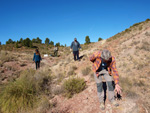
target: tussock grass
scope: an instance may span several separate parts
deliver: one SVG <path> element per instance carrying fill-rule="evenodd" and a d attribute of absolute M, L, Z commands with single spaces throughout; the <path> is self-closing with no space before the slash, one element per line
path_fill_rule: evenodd
<path fill-rule="evenodd" d="M 4 87 L 2 92 L 0 94 L 1 101 L 0 102 L 1 111 L 5 113 L 16 113 L 29 110 L 34 107 L 34 105 L 37 100 L 37 94 L 39 89 L 36 86 L 35 82 L 30 77 L 25 75 L 26 76 L 23 76 L 18 79 L 14 82 L 9 83 L 9 84 L 5 86 L 7 87 Z"/>
<path fill-rule="evenodd" d="M 84 90 L 86 86 L 85 82 L 83 78 L 69 78 L 69 79 L 65 81 L 63 85 L 65 93 L 65 96 L 69 98 L 71 98 L 74 94 L 79 93 Z"/>
<path fill-rule="evenodd" d="M 1 52 L 0 50 L 0 60 L 2 65 L 4 62 L 8 62 L 12 60 L 16 60 L 15 59 L 11 52 L 7 52 L 2 50 Z"/>
<path fill-rule="evenodd" d="M 130 79 L 128 77 L 124 78 L 126 77 L 121 77 L 120 75 L 119 79 L 120 83 L 119 81 L 121 87 L 122 87 L 123 92 L 128 96 L 126 97 L 132 98 L 136 98 L 137 96 L 137 94 L 134 87 L 133 86 L 134 82 Z"/>
<path fill-rule="evenodd" d="M 27 70 L 23 71 L 18 79 L 16 79 L 16 81 L 8 83 L 7 85 L 2 87 L 0 94 L 0 100 L 1 98 L 0 104 L 0 108 L 2 112 L 7 113 L 16 113 L 27 112 L 33 110 L 39 104 L 36 104 L 42 101 L 40 100 L 44 99 L 40 97 L 42 96 L 40 95 L 45 94 L 45 91 L 47 91 L 47 87 L 45 86 L 48 86 L 47 82 L 51 81 L 50 77 L 48 75 L 44 75 L 44 73 L 42 72 L 37 72 L 37 73 L 33 70 Z"/>
<path fill-rule="evenodd" d="M 73 75 L 75 74 L 75 70 L 78 68 L 76 66 L 72 66 L 68 72 L 67 74 L 68 76 Z"/>
<path fill-rule="evenodd" d="M 144 40 L 142 40 L 142 46 L 139 48 L 145 50 L 146 51 L 150 51 L 150 43 L 148 41 Z"/>

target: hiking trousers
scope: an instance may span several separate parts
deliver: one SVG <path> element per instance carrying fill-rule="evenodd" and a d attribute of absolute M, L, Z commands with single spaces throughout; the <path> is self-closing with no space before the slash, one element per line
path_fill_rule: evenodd
<path fill-rule="evenodd" d="M 78 61 L 79 59 L 79 51 L 73 51 L 74 57 L 75 62 L 76 60 L 76 56 Z"/>
<path fill-rule="evenodd" d="M 58 50 L 55 50 L 54 52 L 54 56 L 57 56 L 58 52 Z"/>
<path fill-rule="evenodd" d="M 100 103 L 104 102 L 104 90 L 103 88 L 102 75 L 106 81 L 107 88 L 109 101 L 112 102 L 114 101 L 114 95 L 115 97 L 113 82 L 112 75 L 111 77 L 106 69 L 103 70 L 99 72 L 99 76 L 97 77 L 95 72 L 94 74 L 94 78 L 96 82 L 97 88 L 97 92 L 99 100 Z"/>
<path fill-rule="evenodd" d="M 36 61 L 35 63 L 36 65 L 36 71 L 39 67 L 40 69 L 40 61 Z"/>

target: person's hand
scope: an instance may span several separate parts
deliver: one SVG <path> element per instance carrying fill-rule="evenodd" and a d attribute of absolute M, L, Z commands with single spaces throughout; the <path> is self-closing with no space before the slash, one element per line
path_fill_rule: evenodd
<path fill-rule="evenodd" d="M 96 73 L 96 76 L 99 77 L 99 73 Z"/>
<path fill-rule="evenodd" d="M 118 85 L 120 84 L 116 84 L 115 87 L 115 92 L 119 94 L 121 94 L 121 90 L 122 88 Z"/>

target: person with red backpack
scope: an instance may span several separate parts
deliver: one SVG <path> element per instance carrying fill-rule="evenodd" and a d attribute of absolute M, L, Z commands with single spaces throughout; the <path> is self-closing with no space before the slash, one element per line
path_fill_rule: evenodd
<path fill-rule="evenodd" d="M 115 92 L 118 92 L 116 93 L 121 94 L 121 87 L 119 85 L 119 77 L 118 72 L 116 68 L 116 61 L 114 56 L 111 56 L 111 54 L 109 50 L 103 50 L 102 52 L 100 51 L 93 53 L 93 55 L 91 55 L 90 60 L 93 64 L 92 69 L 93 67 L 94 74 L 94 78 L 96 82 L 97 86 L 97 93 L 99 98 L 100 106 L 101 110 L 104 110 L 105 109 L 104 100 L 104 94 L 102 78 L 103 77 L 106 81 L 108 92 L 109 101 L 115 106 L 119 106 L 119 104 L 115 101 L 114 97 L 115 99 Z M 113 80 L 114 78 L 115 88 L 115 90 L 113 84 Z M 113 75 L 113 79 L 112 77 Z"/>

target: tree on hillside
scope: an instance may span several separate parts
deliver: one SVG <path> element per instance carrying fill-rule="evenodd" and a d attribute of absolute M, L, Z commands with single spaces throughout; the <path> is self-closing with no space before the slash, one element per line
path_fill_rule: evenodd
<path fill-rule="evenodd" d="M 0 44 L 1 46 L 1 41 Z"/>
<path fill-rule="evenodd" d="M 23 46 L 31 47 L 32 45 L 31 40 L 29 38 L 25 38 L 27 39 L 23 40 Z"/>
<path fill-rule="evenodd" d="M 67 46 L 65 43 L 65 48 Z"/>
<path fill-rule="evenodd" d="M 32 43 L 37 43 L 35 38 L 33 38 L 32 41 Z"/>
<path fill-rule="evenodd" d="M 38 36 L 35 40 L 35 38 L 32 39 L 32 43 L 40 43 L 41 45 L 42 41 Z"/>
<path fill-rule="evenodd" d="M 41 45 L 42 41 L 38 36 L 36 40 L 38 44 L 39 42 Z"/>
<path fill-rule="evenodd" d="M 45 40 L 45 44 L 49 45 L 50 43 L 50 42 L 49 38 L 46 38 Z"/>
<path fill-rule="evenodd" d="M 31 40 L 30 41 L 29 47 L 30 46 L 32 49 L 33 45 L 33 44 Z"/>
<path fill-rule="evenodd" d="M 15 42 L 11 39 L 10 38 L 7 42 L 6 40 L 6 44 L 13 44 Z"/>
<path fill-rule="evenodd" d="M 90 39 L 89 36 L 86 36 L 85 39 L 85 44 L 89 44 L 90 43 Z"/>
<path fill-rule="evenodd" d="M 104 40 L 100 37 L 99 36 L 98 41 Z"/>
<path fill-rule="evenodd" d="M 50 45 L 54 45 L 54 42 L 52 41 L 51 40 Z"/>
<path fill-rule="evenodd" d="M 19 46 L 18 47 L 19 42 L 17 41 L 15 45 L 17 49 Z"/>
<path fill-rule="evenodd" d="M 58 43 L 55 44 L 55 46 L 59 47 L 60 45 L 59 41 Z"/>
<path fill-rule="evenodd" d="M 17 43 L 22 43 L 23 42 L 23 38 L 20 38 L 19 42 Z"/>

